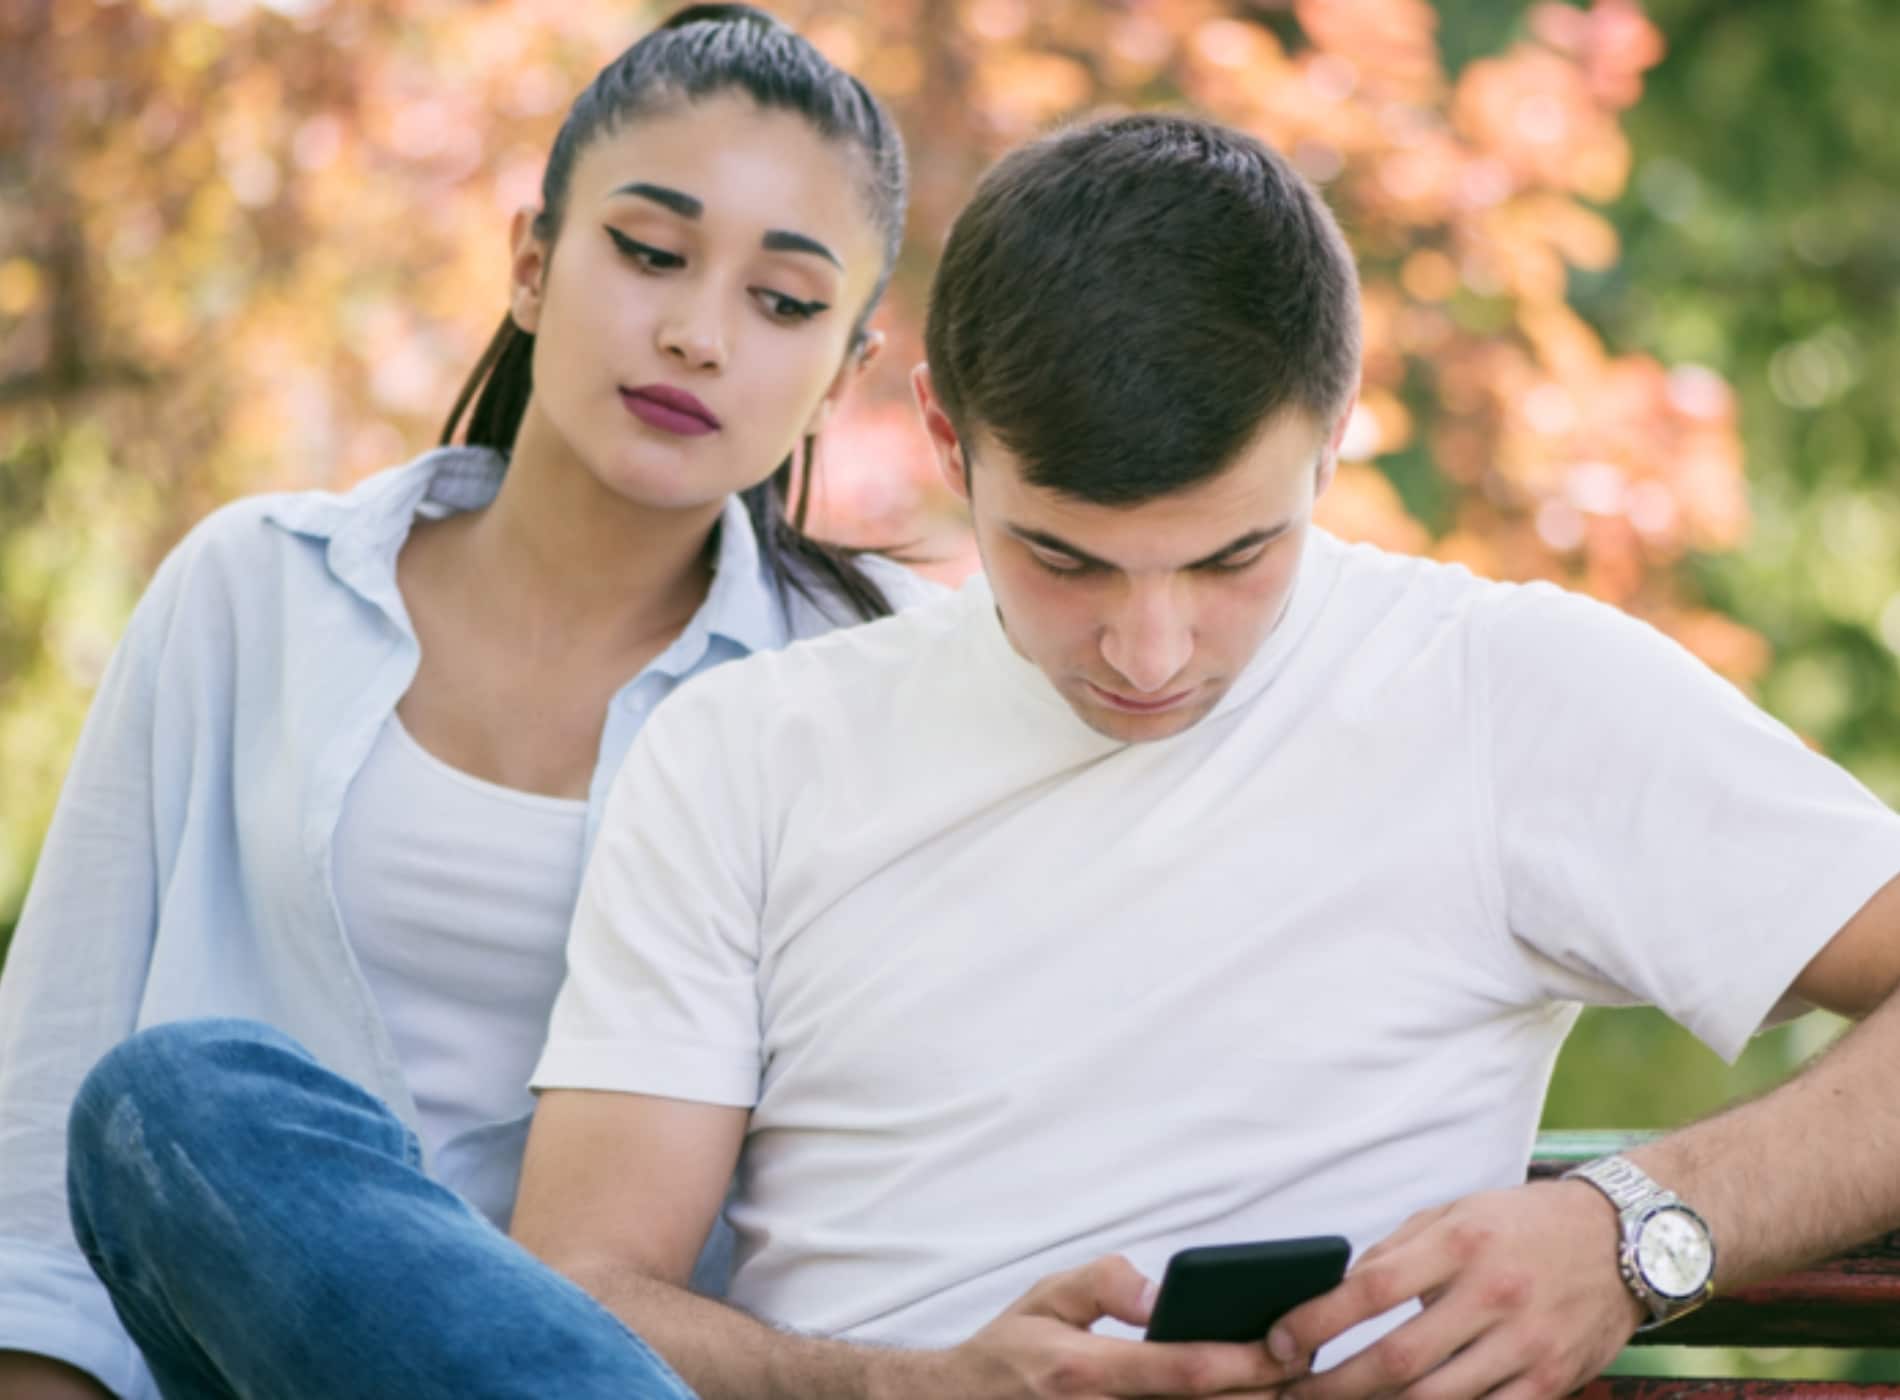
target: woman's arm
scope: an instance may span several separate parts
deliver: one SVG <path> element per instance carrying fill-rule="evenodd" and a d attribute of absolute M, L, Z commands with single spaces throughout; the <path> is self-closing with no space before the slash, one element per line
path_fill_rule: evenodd
<path fill-rule="evenodd" d="M 0 1351 L 0 1393 L 18 1400 L 111 1400 L 111 1393 L 88 1374 L 49 1358 L 25 1352 Z"/>
<path fill-rule="evenodd" d="M 33 1374 L 36 1394 L 74 1393 L 75 1371 L 5 1353 L 24 1352 L 80 1367 L 110 1389 L 125 1391 L 141 1381 L 143 1363 L 73 1239 L 66 1204 L 66 1118 L 79 1083 L 104 1052 L 132 1032 L 146 980 L 157 917 L 157 796 L 154 780 L 154 699 L 164 641 L 174 622 L 182 568 L 175 553 L 142 600 L 97 692 L 65 781 L 0 983 L 0 1233 L 0 1389 L 10 1395 L 15 1374 Z"/>

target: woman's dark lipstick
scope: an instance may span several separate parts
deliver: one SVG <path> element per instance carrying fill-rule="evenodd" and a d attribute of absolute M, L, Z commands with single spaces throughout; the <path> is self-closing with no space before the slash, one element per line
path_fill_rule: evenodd
<path fill-rule="evenodd" d="M 620 393 L 626 408 L 644 423 L 659 430 L 681 436 L 698 436 L 717 431 L 721 425 L 715 415 L 695 397 L 685 391 L 661 384 L 651 384 L 631 389 L 621 388 Z"/>

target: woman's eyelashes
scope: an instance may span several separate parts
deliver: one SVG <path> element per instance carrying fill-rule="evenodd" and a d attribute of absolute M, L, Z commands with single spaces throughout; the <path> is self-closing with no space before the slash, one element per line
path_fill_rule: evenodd
<path fill-rule="evenodd" d="M 685 266 L 685 259 L 679 255 L 638 241 L 608 225 L 606 231 L 618 250 L 643 268 L 650 271 L 670 270 Z"/>
<path fill-rule="evenodd" d="M 818 301 L 803 301 L 766 288 L 754 288 L 753 292 L 768 313 L 776 319 L 793 323 L 807 321 L 829 308 L 829 304 Z"/>
<path fill-rule="evenodd" d="M 780 323 L 793 324 L 805 322 L 829 309 L 829 303 L 815 300 L 803 300 L 769 288 L 756 287 L 748 289 L 767 316 Z M 676 270 L 685 266 L 686 259 L 679 254 L 636 240 L 610 225 L 605 230 L 618 250 L 643 270 L 652 273 Z"/>

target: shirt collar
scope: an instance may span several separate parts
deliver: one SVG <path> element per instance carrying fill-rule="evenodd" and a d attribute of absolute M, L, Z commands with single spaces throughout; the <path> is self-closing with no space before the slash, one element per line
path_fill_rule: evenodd
<path fill-rule="evenodd" d="M 736 495 L 727 498 L 718 525 L 713 577 L 707 598 L 676 642 L 655 663 L 675 675 L 684 675 L 696 666 L 713 636 L 722 637 L 747 654 L 781 647 L 789 638 L 789 623 L 777 583 L 768 575 L 750 515 L 743 501 Z"/>
<path fill-rule="evenodd" d="M 395 575 L 395 561 L 417 515 L 446 515 L 487 506 L 500 491 L 507 460 L 492 449 L 454 446 L 432 449 L 404 466 L 376 474 L 345 493 L 309 492 L 283 496 L 266 509 L 265 518 L 291 533 L 326 542 L 330 570 L 347 586 L 407 626 Z M 679 676 L 691 671 L 716 635 L 747 653 L 776 648 L 788 639 L 788 622 L 777 584 L 768 576 L 748 509 L 736 495 L 727 498 L 719 518 L 713 579 L 707 598 L 681 635 L 655 664 Z"/>

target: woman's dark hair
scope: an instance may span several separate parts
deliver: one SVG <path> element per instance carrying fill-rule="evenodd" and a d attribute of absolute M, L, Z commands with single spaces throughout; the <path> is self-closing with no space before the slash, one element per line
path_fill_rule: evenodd
<path fill-rule="evenodd" d="M 933 386 L 966 445 L 973 431 L 985 430 L 1020 460 L 1026 481 L 1094 504 L 1133 505 L 1188 487 L 1224 471 L 1270 416 L 1292 406 L 1328 426 L 1344 409 L 1358 381 L 1361 333 L 1357 278 L 1350 251 L 1323 201 L 1282 157 L 1251 136 L 1202 119 L 1149 113 L 1086 124 L 1011 152 L 985 176 L 948 236 L 932 289 L 925 338 Z"/>
<path fill-rule="evenodd" d="M 763 108 L 796 112 L 827 140 L 855 146 L 863 157 L 864 201 L 884 238 L 884 261 L 876 284 L 853 329 L 852 350 L 862 346 L 865 323 L 887 286 L 903 233 L 908 179 L 900 132 L 887 112 L 856 78 L 836 68 L 807 41 L 768 14 L 745 4 L 695 4 L 682 9 L 607 65 L 576 100 L 556 138 L 543 177 L 535 234 L 551 245 L 560 230 L 574 162 L 593 140 L 639 118 L 729 91 L 743 92 Z M 892 607 L 880 588 L 856 563 L 857 552 L 815 540 L 805 533 L 815 440 L 809 435 L 797 451 L 766 480 L 742 493 L 764 559 L 783 596 L 788 588 L 821 605 L 820 590 L 840 598 L 861 618 L 887 615 Z M 533 337 L 508 316 L 497 330 L 456 400 L 440 439 L 448 445 L 468 411 L 465 442 L 507 454 L 512 450 L 532 388 Z"/>

